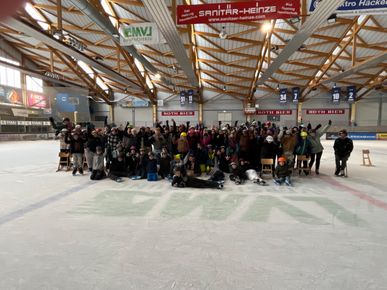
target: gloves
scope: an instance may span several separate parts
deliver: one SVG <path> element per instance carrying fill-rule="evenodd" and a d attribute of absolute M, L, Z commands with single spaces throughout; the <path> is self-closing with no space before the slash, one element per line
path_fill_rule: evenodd
<path fill-rule="evenodd" d="M 328 125 L 332 125 L 332 120 L 329 120 L 328 123 Z"/>

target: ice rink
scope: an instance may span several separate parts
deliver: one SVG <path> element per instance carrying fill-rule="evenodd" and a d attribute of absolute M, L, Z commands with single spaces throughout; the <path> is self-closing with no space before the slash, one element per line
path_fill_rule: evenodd
<path fill-rule="evenodd" d="M 152 182 L 127 180 L 119 184 L 110 180 L 90 181 L 89 174 L 73 177 L 70 172 L 55 172 L 58 161 L 58 141 L 0 143 L 1 160 L 0 165 L 0 289 L 197 289 L 350 289 L 387 289 L 387 141 L 354 141 L 355 149 L 349 161 L 349 178 L 334 177 L 333 141 L 325 141 L 320 176 L 294 177 L 294 187 L 276 186 L 269 180 L 270 186 L 263 187 L 249 183 L 239 187 L 226 181 L 224 190 L 174 189 L 165 181 Z M 369 149 L 374 167 L 361 167 L 361 149 Z"/>

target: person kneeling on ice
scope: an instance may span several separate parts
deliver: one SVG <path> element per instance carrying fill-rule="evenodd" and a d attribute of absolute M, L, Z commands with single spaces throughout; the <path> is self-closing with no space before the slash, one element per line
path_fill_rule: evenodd
<path fill-rule="evenodd" d="M 126 167 L 125 157 L 124 153 L 121 153 L 117 156 L 118 157 L 113 159 L 111 164 L 108 176 L 111 179 L 117 182 L 121 182 L 123 181 L 122 177 L 128 177 L 127 166 Z"/>
<path fill-rule="evenodd" d="M 93 158 L 93 162 L 92 173 L 90 177 L 91 180 L 100 180 L 106 177 L 106 174 L 104 168 L 104 157 L 105 157 L 103 152 L 102 147 L 98 146 L 97 148 L 96 146 L 96 154 L 94 154 Z"/>
<path fill-rule="evenodd" d="M 219 182 L 207 180 L 203 180 L 198 178 L 187 176 L 183 176 L 182 171 L 180 167 L 176 167 L 174 170 L 174 175 L 172 181 L 172 186 L 181 188 L 185 187 L 200 188 L 213 188 L 222 189 L 223 187 L 223 182 Z"/>
<path fill-rule="evenodd" d="M 281 185 L 284 181 L 286 185 L 291 186 L 292 184 L 290 179 L 291 171 L 288 164 L 287 165 L 286 158 L 284 157 L 279 157 L 278 160 L 278 164 L 275 170 L 275 174 L 276 178 L 273 180 L 276 185 Z"/>

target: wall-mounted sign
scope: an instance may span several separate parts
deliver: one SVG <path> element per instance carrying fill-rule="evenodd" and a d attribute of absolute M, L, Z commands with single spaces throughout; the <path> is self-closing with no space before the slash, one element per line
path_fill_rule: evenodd
<path fill-rule="evenodd" d="M 336 104 L 340 102 L 341 88 L 339 87 L 333 87 L 332 90 L 332 102 Z"/>
<path fill-rule="evenodd" d="M 354 86 L 350 86 L 348 87 L 347 88 L 347 100 L 350 104 L 351 103 L 355 102 L 356 98 L 356 87 Z"/>
<path fill-rule="evenodd" d="M 345 114 L 345 109 L 308 109 L 307 111 L 306 109 L 306 114 L 311 115 L 326 115 L 341 114 Z"/>
<path fill-rule="evenodd" d="M 180 105 L 183 106 L 186 104 L 186 91 L 181 91 L 180 94 Z"/>
<path fill-rule="evenodd" d="M 292 99 L 293 103 L 298 103 L 299 101 L 300 92 L 300 88 L 299 87 L 295 87 L 293 88 L 292 89 Z"/>
<path fill-rule="evenodd" d="M 22 90 L 20 89 L 3 86 L 0 86 L 0 103 L 22 105 L 23 103 Z"/>
<path fill-rule="evenodd" d="M 159 107 L 163 107 L 164 105 L 164 100 L 157 100 L 157 106 Z"/>
<path fill-rule="evenodd" d="M 47 97 L 43 95 L 36 93 L 29 92 L 27 95 L 28 95 L 27 103 L 29 107 L 37 108 L 41 108 L 41 109 L 50 107 L 49 106 L 49 102 Z"/>
<path fill-rule="evenodd" d="M 9 120 L 0 120 L 0 125 L 6 125 L 23 126 L 51 126 L 51 123 L 48 121 L 27 121 Z"/>
<path fill-rule="evenodd" d="M 188 104 L 193 104 L 193 98 L 194 92 L 193 90 L 189 90 L 187 91 L 188 95 Z"/>
<path fill-rule="evenodd" d="M 73 97 L 66 93 L 60 93 L 56 95 L 56 104 L 60 112 L 75 112 L 76 110 L 76 103 L 74 98 L 76 98 L 77 97 Z"/>
<path fill-rule="evenodd" d="M 383 0 L 346 0 L 336 11 L 336 13 L 341 14 L 349 15 L 370 14 L 374 15 L 377 14 L 383 14 L 387 12 L 387 1 Z M 309 0 L 309 12 L 313 12 L 321 1 L 322 0 Z"/>
<path fill-rule="evenodd" d="M 28 117 L 28 110 L 24 109 L 13 108 L 11 109 L 14 116 L 19 117 Z"/>
<path fill-rule="evenodd" d="M 138 98 L 133 97 L 133 98 L 128 99 L 124 101 L 120 104 L 123 107 L 140 108 L 150 107 L 149 106 L 149 101 Z"/>
<path fill-rule="evenodd" d="M 152 22 L 146 23 L 134 23 L 130 25 L 120 25 L 120 46 L 126 46 L 142 44 L 145 45 L 165 43 L 165 40 L 159 30 L 157 24 Z"/>
<path fill-rule="evenodd" d="M 161 116 L 194 116 L 195 114 L 195 112 L 193 111 L 162 111 L 161 114 Z"/>
<path fill-rule="evenodd" d="M 256 110 L 256 114 L 259 115 L 292 115 L 292 110 Z"/>
<path fill-rule="evenodd" d="M 64 42 L 70 46 L 71 46 L 79 51 L 84 51 L 87 47 L 86 45 L 74 37 L 69 35 L 66 35 L 64 41 Z"/>
<path fill-rule="evenodd" d="M 57 74 L 52 72 L 46 71 L 44 74 L 45 76 L 55 79 L 59 80 L 60 78 L 61 77 Z"/>
<path fill-rule="evenodd" d="M 286 103 L 287 101 L 287 95 L 288 91 L 287 88 L 281 88 L 279 92 L 279 99 L 280 103 Z"/>
<path fill-rule="evenodd" d="M 182 25 L 186 24 L 209 23 L 242 22 L 275 19 L 281 19 L 294 18 L 300 16 L 300 1 L 288 0 L 262 0 L 258 1 L 239 2 L 223 3 L 218 3 L 194 5 L 177 5 L 177 24 Z"/>

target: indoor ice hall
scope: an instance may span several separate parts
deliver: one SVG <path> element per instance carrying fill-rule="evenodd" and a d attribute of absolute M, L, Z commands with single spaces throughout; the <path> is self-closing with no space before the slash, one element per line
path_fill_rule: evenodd
<path fill-rule="evenodd" d="M 336 0 L 2 0 L 0 13 L 0 290 L 81 289 L 206 289 L 211 290 L 270 289 L 387 290 L 387 193 L 385 184 L 387 168 L 387 4 L 383 1 Z"/>

